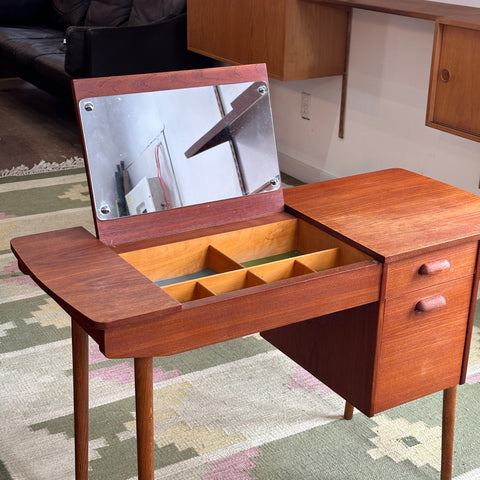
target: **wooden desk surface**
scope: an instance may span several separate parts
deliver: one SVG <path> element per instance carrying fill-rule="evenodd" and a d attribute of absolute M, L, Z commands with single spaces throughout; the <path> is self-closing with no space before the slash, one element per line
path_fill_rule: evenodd
<path fill-rule="evenodd" d="M 332 235 L 338 235 L 341 231 L 341 237 L 347 239 L 379 260 L 387 263 L 458 242 L 480 236 L 480 197 L 457 188 L 402 169 L 391 169 L 284 190 L 286 210 L 304 218 L 310 218 L 317 221 Z"/>

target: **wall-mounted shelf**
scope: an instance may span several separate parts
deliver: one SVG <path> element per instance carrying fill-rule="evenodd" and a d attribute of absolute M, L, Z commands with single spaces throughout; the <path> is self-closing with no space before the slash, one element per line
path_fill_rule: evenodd
<path fill-rule="evenodd" d="M 231 64 L 266 63 L 270 77 L 287 81 L 344 74 L 345 54 L 348 24 L 348 9 L 331 6 L 320 6 L 309 2 L 294 0 L 231 1 L 217 0 L 188 0 L 188 49 Z"/>
<path fill-rule="evenodd" d="M 345 114 L 350 25 L 350 10 L 356 8 L 428 20 L 437 22 L 433 54 L 426 125 L 480 142 L 480 94 L 475 86 L 476 74 L 480 68 L 480 62 L 477 51 L 480 47 L 480 8 L 423 0 L 314 0 L 261 0 L 245 2 L 216 0 L 188 0 L 188 45 L 190 50 L 233 64 L 242 64 L 254 62 L 265 62 L 270 76 L 285 81 L 336 75 L 343 75 L 343 81 L 340 114 L 339 136 L 343 137 Z M 450 74 L 446 82 L 447 70 Z"/>
<path fill-rule="evenodd" d="M 445 18 L 449 18 L 461 16 L 472 19 L 472 16 L 478 15 L 478 8 L 451 4 L 426 0 L 398 0 L 394 1 L 390 0 L 300 0 L 325 5 L 362 9 L 397 15 L 436 21 Z"/>

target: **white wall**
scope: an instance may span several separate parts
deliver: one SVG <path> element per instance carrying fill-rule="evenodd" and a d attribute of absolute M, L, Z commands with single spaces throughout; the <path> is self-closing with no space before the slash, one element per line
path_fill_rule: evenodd
<path fill-rule="evenodd" d="M 442 132 L 425 126 L 425 119 L 434 29 L 434 22 L 354 9 L 353 16 L 345 131 L 344 139 L 338 139 L 338 130 L 341 78 L 337 77 L 291 82 L 270 81 L 274 121 L 281 168 L 287 173 L 308 182 L 392 167 L 406 168 L 480 194 L 478 185 L 480 177 L 480 143 Z M 300 115 L 300 99 L 302 91 L 311 94 L 311 120 L 303 120 Z M 449 1 L 449 3 L 470 4 L 465 0 Z"/>

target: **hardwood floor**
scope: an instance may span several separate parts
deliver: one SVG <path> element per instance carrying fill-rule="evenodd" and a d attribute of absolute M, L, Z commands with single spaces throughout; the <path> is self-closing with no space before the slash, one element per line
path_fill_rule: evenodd
<path fill-rule="evenodd" d="M 41 162 L 54 163 L 62 163 L 76 157 L 82 157 L 81 143 L 73 106 L 66 101 L 49 94 L 18 78 L 0 78 L 0 172 L 24 165 L 30 169 Z"/>

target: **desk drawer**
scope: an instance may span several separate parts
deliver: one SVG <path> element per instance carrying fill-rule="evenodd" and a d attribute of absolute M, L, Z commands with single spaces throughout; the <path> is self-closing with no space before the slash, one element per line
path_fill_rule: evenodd
<path fill-rule="evenodd" d="M 476 241 L 422 255 L 394 263 L 388 266 L 388 270 L 386 288 L 386 298 L 390 298 L 405 293 L 445 282 L 473 274 L 475 267 L 477 248 L 478 245 Z"/>
<path fill-rule="evenodd" d="M 376 376 L 375 402 L 374 411 L 378 412 L 454 385 L 460 381 L 473 277 L 466 277 L 437 286 L 434 286 L 394 298 L 386 300 L 382 338 Z"/>

